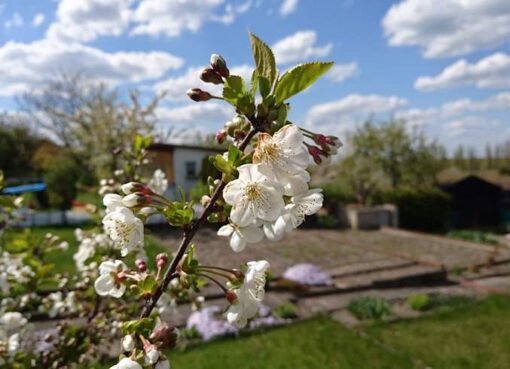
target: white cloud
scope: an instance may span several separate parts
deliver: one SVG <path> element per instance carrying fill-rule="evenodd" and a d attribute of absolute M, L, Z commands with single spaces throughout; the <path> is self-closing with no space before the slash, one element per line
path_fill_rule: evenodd
<path fill-rule="evenodd" d="M 137 82 L 159 78 L 169 70 L 179 68 L 184 63 L 182 59 L 165 52 L 117 52 L 111 53 L 76 43 L 62 43 L 48 38 L 30 43 L 19 43 L 11 41 L 0 47 L 0 95 L 11 95 L 26 91 L 28 89 L 35 89 L 57 73 L 82 73 L 91 78 L 113 84 L 125 82 Z"/>
<path fill-rule="evenodd" d="M 242 13 L 247 11 L 251 5 L 251 1 L 246 2 L 238 6 L 227 4 L 223 12 L 214 13 L 224 5 L 224 0 L 189 0 L 185 1 L 179 0 L 143 0 L 134 11 L 133 16 L 133 21 L 138 23 L 130 33 L 134 35 L 142 35 L 144 34 L 153 36 L 164 35 L 171 37 L 179 36 L 184 31 L 198 32 L 205 22 L 214 21 L 229 24 L 234 20 L 237 13 Z"/>
<path fill-rule="evenodd" d="M 503 53 L 495 53 L 480 60 L 474 64 L 470 64 L 465 60 L 460 60 L 444 69 L 439 75 L 433 77 L 429 76 L 423 76 L 418 78 L 415 83 L 415 88 L 419 90 L 430 91 L 447 88 L 471 85 L 481 88 L 501 88 L 510 87 L 510 56 Z"/>
<path fill-rule="evenodd" d="M 24 25 L 24 20 L 22 16 L 17 12 L 14 12 L 11 18 L 6 21 L 5 22 L 4 24 L 5 28 L 13 28 L 20 27 Z"/>
<path fill-rule="evenodd" d="M 317 35 L 315 31 L 311 30 L 305 30 L 303 31 L 299 31 L 294 34 L 277 41 L 272 47 L 277 63 L 284 64 L 306 60 L 312 58 L 318 58 L 330 55 L 333 47 L 333 43 L 329 43 L 322 46 L 317 46 Z"/>
<path fill-rule="evenodd" d="M 370 95 L 365 95 L 351 94 L 342 99 L 313 106 L 308 112 L 306 118 L 306 124 L 322 132 L 335 133 L 340 135 L 354 128 L 357 124 L 361 123 L 374 114 L 378 114 L 391 113 L 403 107 L 408 103 L 405 99 L 394 96 Z"/>
<path fill-rule="evenodd" d="M 163 81 L 159 82 L 154 85 L 154 91 L 160 93 L 164 91 L 167 93 L 166 98 L 173 101 L 188 101 L 189 99 L 186 94 L 186 91 L 191 88 L 200 88 L 208 91 L 213 94 L 218 95 L 222 94 L 222 85 L 217 85 L 207 84 L 200 80 L 200 73 L 204 67 L 190 67 L 183 75 L 172 77 Z M 239 75 L 248 81 L 250 81 L 252 70 L 251 66 L 245 65 L 230 67 L 231 74 Z"/>
<path fill-rule="evenodd" d="M 298 0 L 283 0 L 282 4 L 279 10 L 279 11 L 282 16 L 286 16 L 294 12 L 297 8 L 298 4 Z"/>
<path fill-rule="evenodd" d="M 399 3 L 392 5 L 382 21 L 385 34 L 391 46 L 420 46 L 426 58 L 431 58 L 457 56 L 470 53 L 482 49 L 492 48 L 510 40 L 510 1 L 506 0 L 443 0 L 439 2 L 435 0 L 404 0 Z"/>
<path fill-rule="evenodd" d="M 122 34 L 129 24 L 131 13 L 130 6 L 134 0 L 60 0 L 56 14 L 56 21 L 50 25 L 47 31 L 47 37 L 57 39 L 61 41 L 75 41 L 86 42 L 91 41 L 100 36 L 118 36 Z"/>
<path fill-rule="evenodd" d="M 438 107 L 425 109 L 411 109 L 397 112 L 397 117 L 404 119 L 414 124 L 420 125 L 427 124 L 437 124 L 457 117 L 461 117 L 466 114 L 471 115 L 474 113 L 480 113 L 492 111 L 510 110 L 510 92 L 503 92 L 481 100 L 473 100 L 468 98 L 455 100 L 445 103 Z"/>
<path fill-rule="evenodd" d="M 37 13 L 33 18 L 32 22 L 32 26 L 37 27 L 41 25 L 44 21 L 45 19 L 45 15 L 42 13 Z"/>
<path fill-rule="evenodd" d="M 342 82 L 347 79 L 355 76 L 358 72 L 358 66 L 356 62 L 353 62 L 348 64 L 341 64 L 335 65 L 330 69 L 326 75 L 326 79 L 327 78 L 335 82 Z"/>

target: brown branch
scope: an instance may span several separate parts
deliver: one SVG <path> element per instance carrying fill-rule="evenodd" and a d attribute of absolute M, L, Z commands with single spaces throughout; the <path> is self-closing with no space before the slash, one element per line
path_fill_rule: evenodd
<path fill-rule="evenodd" d="M 227 183 L 223 181 L 218 185 L 209 202 L 209 203 L 200 216 L 193 224 L 190 228 L 184 230 L 184 235 L 176 254 L 166 272 L 162 282 L 158 287 L 153 295 L 146 303 L 142 311 L 140 318 L 144 318 L 149 317 L 152 311 L 156 305 L 159 299 L 168 285 L 175 276 L 176 270 L 193 238 L 206 221 L 207 218 L 212 211 L 216 202 L 220 197 Z M 247 135 L 238 148 L 242 151 L 247 147 L 251 140 L 258 131 L 258 128 L 253 128 Z"/>

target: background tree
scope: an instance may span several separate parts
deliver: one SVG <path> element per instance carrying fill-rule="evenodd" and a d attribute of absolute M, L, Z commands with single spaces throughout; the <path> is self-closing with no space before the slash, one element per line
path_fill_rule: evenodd
<path fill-rule="evenodd" d="M 99 178 L 109 176 L 114 169 L 119 167 L 119 156 L 115 154 L 129 146 L 136 135 L 153 135 L 156 122 L 155 110 L 163 95 L 156 96 L 146 105 L 141 104 L 138 91 L 130 91 L 128 98 L 122 98 L 117 91 L 109 88 L 105 84 L 90 82 L 80 75 L 70 76 L 63 75 L 51 81 L 40 91 L 25 94 L 22 100 L 22 105 L 31 115 L 31 119 L 35 119 L 39 125 L 58 139 L 58 143 L 67 148 L 78 166 L 91 171 Z"/>

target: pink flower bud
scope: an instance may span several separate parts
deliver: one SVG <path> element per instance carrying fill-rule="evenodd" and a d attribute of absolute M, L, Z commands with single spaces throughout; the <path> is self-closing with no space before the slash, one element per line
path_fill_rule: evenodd
<path fill-rule="evenodd" d="M 187 91 L 187 95 L 194 101 L 198 102 L 202 101 L 206 101 L 211 100 L 212 96 L 209 92 L 201 90 L 202 89 L 196 88 L 192 88 Z"/>
<path fill-rule="evenodd" d="M 150 194 L 153 192 L 147 186 L 141 183 L 137 182 L 131 182 L 124 184 L 120 187 L 124 193 L 124 194 L 129 195 L 136 192 L 140 192 L 146 194 Z"/>
<path fill-rule="evenodd" d="M 217 131 L 215 137 L 216 140 L 218 144 L 222 144 L 225 140 L 227 136 L 227 133 L 225 129 L 220 129 L 222 130 Z"/>
<path fill-rule="evenodd" d="M 220 74 L 214 70 L 210 68 L 206 68 L 201 72 L 200 79 L 205 82 L 208 83 L 218 84 L 222 84 L 223 82 L 222 78 Z"/>
<path fill-rule="evenodd" d="M 137 259 L 135 262 L 135 264 L 138 270 L 143 273 L 144 272 L 147 270 L 147 265 L 145 261 L 140 259 Z"/>
<path fill-rule="evenodd" d="M 157 266 L 159 269 L 164 268 L 168 262 L 168 255 L 165 253 L 161 253 L 156 256 L 156 260 Z"/>

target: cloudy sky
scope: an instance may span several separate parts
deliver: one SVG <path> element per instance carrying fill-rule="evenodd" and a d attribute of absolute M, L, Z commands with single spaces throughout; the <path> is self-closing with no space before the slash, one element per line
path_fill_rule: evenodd
<path fill-rule="evenodd" d="M 16 96 L 29 89 L 34 91 L 53 74 L 78 72 L 124 89 L 138 87 L 147 99 L 165 89 L 168 93 L 158 112 L 161 128 L 191 128 L 209 131 L 217 130 L 233 114 L 225 105 L 214 103 L 196 104 L 185 97 L 186 89 L 200 85 L 197 75 L 213 52 L 223 55 L 233 72 L 244 76 L 249 75 L 252 61 L 247 36 L 248 28 L 273 46 L 281 71 L 296 63 L 312 60 L 334 60 L 336 64 L 329 74 L 304 94 L 293 99 L 292 120 L 316 130 L 341 135 L 370 116 L 380 119 L 401 117 L 420 127 L 451 149 L 461 143 L 482 148 L 487 142 L 496 143 L 510 137 L 510 0 L 143 0 L 0 0 L 0 108 L 7 111 L 17 110 Z"/>

